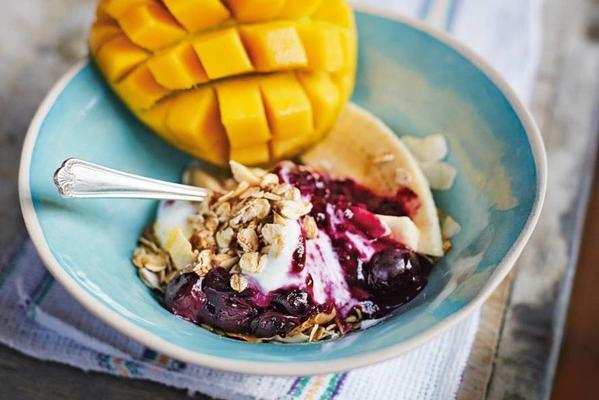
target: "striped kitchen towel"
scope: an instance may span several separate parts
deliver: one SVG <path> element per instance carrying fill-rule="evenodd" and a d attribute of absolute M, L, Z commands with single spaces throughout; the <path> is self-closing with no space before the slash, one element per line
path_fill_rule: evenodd
<path fill-rule="evenodd" d="M 0 260 L 0 341 L 33 357 L 64 363 L 81 369 L 108 373 L 129 378 L 147 379 L 195 392 L 201 392 L 217 398 L 232 399 L 451 399 L 456 395 L 478 325 L 479 316 L 477 312 L 449 331 L 420 348 L 393 360 L 350 372 L 300 378 L 256 376 L 221 372 L 173 360 L 149 349 L 112 329 L 86 311 L 56 283 L 43 266 L 29 240 L 22 237 L 17 248 Z M 422 19 L 433 25 L 449 31 L 488 60 L 502 73 L 525 101 L 529 100 L 538 58 L 539 45 L 538 24 L 540 0 L 362 0 L 356 3 L 377 6 Z"/>

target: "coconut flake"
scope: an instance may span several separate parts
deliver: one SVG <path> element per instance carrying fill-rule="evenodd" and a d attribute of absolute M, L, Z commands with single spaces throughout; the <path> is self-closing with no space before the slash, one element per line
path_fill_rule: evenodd
<path fill-rule="evenodd" d="M 448 155 L 448 146 L 445 137 L 441 134 L 434 134 L 422 138 L 413 136 L 405 136 L 401 138 L 402 141 L 420 162 L 441 161 Z"/>
<path fill-rule="evenodd" d="M 448 190 L 453 186 L 457 173 L 456 168 L 445 162 L 431 161 L 433 162 L 425 162 L 421 163 L 421 167 L 431 188 L 437 190 Z"/>
<path fill-rule="evenodd" d="M 442 224 L 442 234 L 443 238 L 448 239 L 452 238 L 453 237 L 458 234 L 461 230 L 461 225 L 450 216 L 446 216 L 443 221 Z"/>
<path fill-rule="evenodd" d="M 412 249 L 417 249 L 420 233 L 418 228 L 410 218 L 403 216 L 404 217 L 381 215 L 376 215 L 389 229 L 390 234 L 393 239 L 406 246 Z"/>

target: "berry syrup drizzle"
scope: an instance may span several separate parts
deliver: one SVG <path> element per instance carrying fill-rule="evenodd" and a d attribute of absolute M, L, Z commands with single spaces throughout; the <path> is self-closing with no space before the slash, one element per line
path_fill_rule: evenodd
<path fill-rule="evenodd" d="M 344 322 L 345 318 L 359 309 L 363 319 L 378 319 L 410 301 L 425 287 L 432 265 L 431 261 L 391 238 L 388 227 L 374 214 L 412 217 L 421 205 L 416 193 L 407 188 L 400 188 L 394 196 L 380 196 L 351 179 L 335 180 L 310 168 L 281 162 L 274 171 L 282 181 L 297 187 L 304 198 L 314 204 L 310 214 L 315 220 L 319 229 L 319 238 L 307 241 L 302 231 L 297 248 L 292 257 L 289 274 L 291 284 L 265 294 L 255 282 L 240 294 L 232 290 L 229 283 L 229 272 L 222 268 L 214 268 L 203 279 L 194 274 L 181 275 L 169 283 L 164 299 L 166 307 L 175 314 L 194 323 L 205 324 L 228 333 L 241 334 L 260 338 L 283 337 L 311 316 L 336 310 L 336 321 L 343 332 L 352 328 Z"/>

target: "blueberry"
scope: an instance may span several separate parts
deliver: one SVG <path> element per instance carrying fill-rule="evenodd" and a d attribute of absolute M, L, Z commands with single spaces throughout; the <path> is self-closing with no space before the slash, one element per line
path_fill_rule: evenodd
<path fill-rule="evenodd" d="M 274 304 L 278 305 L 290 315 L 300 317 L 306 317 L 314 312 L 314 308 L 309 299 L 308 293 L 299 289 L 295 289 L 289 292 L 277 294 L 272 300 Z"/>
<path fill-rule="evenodd" d="M 243 297 L 236 293 L 219 291 L 211 287 L 203 289 L 206 296 L 206 304 L 199 314 L 199 321 L 215 328 L 232 333 L 249 333 L 251 320 L 258 314 L 258 307 L 247 298 Z"/>
<path fill-rule="evenodd" d="M 283 337 L 300 324 L 300 319 L 296 317 L 286 315 L 272 311 L 267 311 L 253 319 L 251 323 L 251 329 L 255 337 L 262 338 L 269 338 L 278 335 Z"/>
<path fill-rule="evenodd" d="M 230 274 L 226 269 L 222 268 L 214 268 L 208 272 L 204 278 L 202 285 L 202 289 L 211 288 L 217 291 L 225 292 L 229 292 L 233 291 L 230 285 Z"/>
<path fill-rule="evenodd" d="M 193 273 L 180 275 L 174 278 L 168 285 L 165 292 L 164 301 L 166 308 L 176 315 L 191 322 L 197 323 L 200 312 L 204 309 L 206 302 L 206 297 L 200 288 L 199 277 Z"/>
<path fill-rule="evenodd" d="M 397 248 L 388 248 L 374 255 L 368 264 L 366 269 L 367 275 L 367 282 L 368 286 L 374 289 L 389 289 L 402 283 L 401 280 L 412 270 L 418 265 L 418 261 L 413 252 L 409 250 Z"/>

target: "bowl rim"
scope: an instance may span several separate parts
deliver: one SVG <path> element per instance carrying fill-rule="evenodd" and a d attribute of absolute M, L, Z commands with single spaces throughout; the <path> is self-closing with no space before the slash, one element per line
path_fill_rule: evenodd
<path fill-rule="evenodd" d="M 511 270 L 529 239 L 538 221 L 546 193 L 547 179 L 547 158 L 542 136 L 532 116 L 510 86 L 493 67 L 471 50 L 444 32 L 413 18 L 372 6 L 352 5 L 356 11 L 391 19 L 423 32 L 443 43 L 477 67 L 502 93 L 513 109 L 521 122 L 529 140 L 537 172 L 537 184 L 534 204 L 525 225 L 514 243 L 481 290 L 472 300 L 459 310 L 430 328 L 406 340 L 383 349 L 331 360 L 294 363 L 234 360 L 204 354 L 182 348 L 138 326 L 117 314 L 94 298 L 69 276 L 51 252 L 42 230 L 33 205 L 30 186 L 30 169 L 34 146 L 43 123 L 56 100 L 73 78 L 89 63 L 89 59 L 81 60 L 57 81 L 38 108 L 30 124 L 24 140 L 19 168 L 18 189 L 21 209 L 25 224 L 35 248 L 49 271 L 67 291 L 96 316 L 120 332 L 162 353 L 181 361 L 230 372 L 279 376 L 304 376 L 344 371 L 384 361 L 415 349 L 450 329 L 480 306 L 493 292 Z"/>

